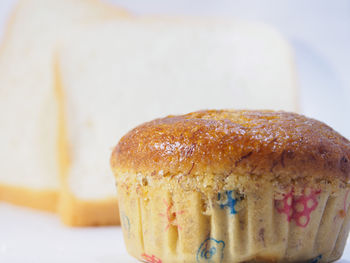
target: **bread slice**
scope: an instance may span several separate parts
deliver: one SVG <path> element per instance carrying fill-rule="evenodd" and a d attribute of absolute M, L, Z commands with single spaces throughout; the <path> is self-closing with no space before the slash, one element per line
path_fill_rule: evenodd
<path fill-rule="evenodd" d="M 64 43 L 58 54 L 57 74 L 60 93 L 60 102 L 64 129 L 59 130 L 64 141 L 62 150 L 64 159 L 61 165 L 65 167 L 63 178 L 66 186 L 65 197 L 61 205 L 61 211 L 66 211 L 71 205 L 71 199 L 87 204 L 106 203 L 115 195 L 115 189 L 109 165 L 109 158 L 112 148 L 128 130 L 145 121 L 170 114 L 178 114 L 206 108 L 250 108 L 298 111 L 297 89 L 292 51 L 287 43 L 277 32 L 265 25 L 238 21 L 204 21 L 156 18 L 105 23 L 77 32 L 73 38 Z"/>
<path fill-rule="evenodd" d="M 123 16 L 126 12 L 94 0 L 22 0 L 17 5 L 8 25 L 0 51 L 0 143 L 1 147 L 0 156 L 1 161 L 0 168 L 0 200 L 49 211 L 56 211 L 60 186 L 57 141 L 59 124 L 58 117 L 59 113 L 54 85 L 53 58 L 58 43 L 66 38 L 73 29 L 87 24 Z"/>

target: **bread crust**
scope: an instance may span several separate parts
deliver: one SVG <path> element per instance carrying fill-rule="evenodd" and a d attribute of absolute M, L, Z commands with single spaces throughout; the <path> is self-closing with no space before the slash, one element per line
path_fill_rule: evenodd
<path fill-rule="evenodd" d="M 226 177 L 233 175 L 253 176 L 259 178 L 263 177 L 269 180 L 277 179 L 290 181 L 307 179 L 331 181 L 338 178 L 345 183 L 349 182 L 350 172 L 350 142 L 324 123 L 298 114 L 280 111 L 216 110 L 205 110 L 178 116 L 170 116 L 145 123 L 132 130 L 121 139 L 113 151 L 111 158 L 111 166 L 117 176 L 125 172 L 139 173 L 159 178 L 180 174 L 187 177 L 194 177 L 205 174 L 213 174 Z"/>
<path fill-rule="evenodd" d="M 119 211 L 118 206 L 118 201 L 116 197 L 112 199 L 112 197 L 100 200 L 83 200 L 79 199 L 72 194 L 66 187 L 65 189 L 61 189 L 58 207 L 58 211 L 62 222 L 67 226 L 76 227 L 100 226 L 113 225 L 120 225 Z"/>
<path fill-rule="evenodd" d="M 0 201 L 8 202 L 9 203 L 20 206 L 24 206 L 44 211 L 51 212 L 56 212 L 58 198 L 58 194 L 56 190 L 44 189 L 46 190 L 40 189 L 35 189 L 27 187 L 10 185 L 8 184 L 0 183 Z"/>

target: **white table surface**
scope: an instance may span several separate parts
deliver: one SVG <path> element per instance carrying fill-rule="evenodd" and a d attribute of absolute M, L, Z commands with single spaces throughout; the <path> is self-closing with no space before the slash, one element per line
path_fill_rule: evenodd
<path fill-rule="evenodd" d="M 327 1 L 311 0 L 291 0 L 285 1 L 273 0 L 266 1 L 256 0 L 241 1 L 237 0 L 223 0 L 219 1 L 205 0 L 183 0 L 175 1 L 153 0 L 146 1 L 130 0 L 109 0 L 138 13 L 197 15 L 236 17 L 258 20 L 274 25 L 289 39 L 295 49 L 297 66 L 301 89 L 301 104 L 303 113 L 307 115 L 324 121 L 350 139 L 350 125 L 347 121 L 350 111 L 350 1 L 344 0 Z M 0 202 L 0 263 L 12 263 L 23 262 L 30 263 L 81 262 L 88 263 L 137 262 L 127 255 L 123 241 L 120 227 L 78 228 L 63 227 L 55 215 L 12 206 Z M 0 38 L 3 31 L 3 25 L 15 0 L 0 0 Z M 339 262 L 350 262 L 350 246 L 349 241 L 342 258 Z"/>
<path fill-rule="evenodd" d="M 63 226 L 56 215 L 49 213 L 35 211 L 27 208 L 16 207 L 8 204 L 0 203 L 0 263 L 45 263 L 73 262 L 96 263 L 114 263 L 118 262 L 133 263 L 138 262 L 127 254 L 123 241 L 121 227 L 110 227 L 72 228 Z"/>

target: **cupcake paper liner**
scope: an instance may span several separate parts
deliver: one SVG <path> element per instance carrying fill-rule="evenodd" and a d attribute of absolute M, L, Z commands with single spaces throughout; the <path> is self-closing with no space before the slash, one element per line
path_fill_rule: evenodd
<path fill-rule="evenodd" d="M 243 193 L 235 189 L 228 189 L 211 196 L 206 196 L 199 192 L 178 189 L 172 192 L 165 186 L 135 188 L 122 183 L 118 188 L 122 226 L 127 249 L 130 254 L 142 261 L 154 263 L 199 262 L 221 263 L 230 262 L 331 262 L 336 260 L 342 255 L 350 226 L 348 208 L 350 201 L 349 189 L 341 188 L 336 194 L 326 187 L 322 189 L 305 188 L 298 191 L 292 188 L 281 193 L 272 186 L 261 187 L 254 191 Z"/>

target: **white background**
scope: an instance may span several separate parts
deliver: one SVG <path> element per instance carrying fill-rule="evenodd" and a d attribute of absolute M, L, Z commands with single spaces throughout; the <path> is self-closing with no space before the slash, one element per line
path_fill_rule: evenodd
<path fill-rule="evenodd" d="M 350 1 L 346 0 L 284 0 L 273 0 L 269 1 L 253 0 L 179 0 L 175 1 L 165 0 L 108 0 L 139 14 L 199 15 L 203 16 L 237 17 L 265 22 L 278 28 L 290 42 L 295 50 L 301 94 L 302 113 L 326 122 L 346 137 L 350 138 L 350 125 L 348 121 L 350 113 Z M 0 262 L 107 262 L 136 262 L 130 258 L 126 254 L 119 227 L 74 229 L 63 227 L 54 215 L 36 212 L 23 208 L 16 208 L 9 205 L 0 203 Z M 3 32 L 4 24 L 13 5 L 16 0 L 0 0 L 0 39 Z M 350 246 L 347 246 L 342 262 L 350 262 Z"/>

